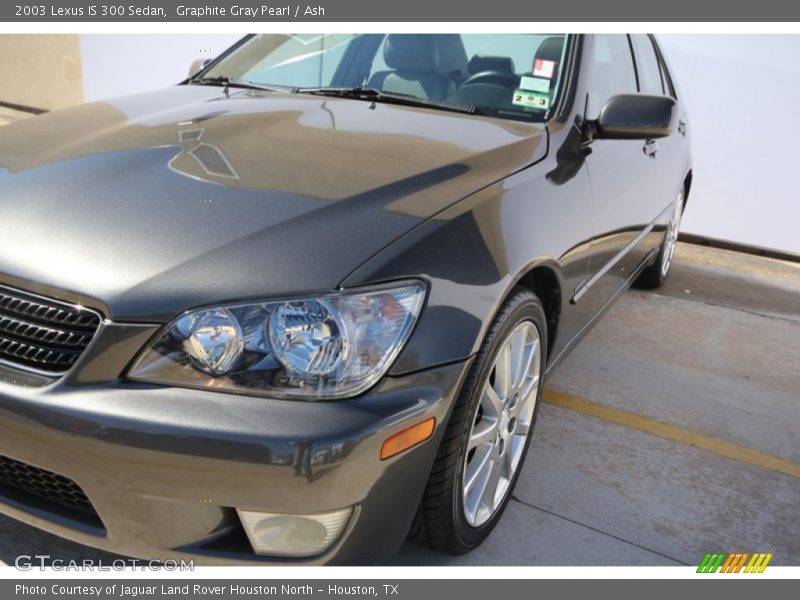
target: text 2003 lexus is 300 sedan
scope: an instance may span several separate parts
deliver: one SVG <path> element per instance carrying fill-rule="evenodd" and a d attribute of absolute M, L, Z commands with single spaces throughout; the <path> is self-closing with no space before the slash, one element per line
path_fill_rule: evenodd
<path fill-rule="evenodd" d="M 0 128 L 0 510 L 18 520 L 92 546 L 140 558 L 189 558 L 212 563 L 365 563 L 387 559 L 409 534 L 440 551 L 461 554 L 479 545 L 497 523 L 517 480 L 533 433 L 543 381 L 605 309 L 631 283 L 655 288 L 667 277 L 692 176 L 686 113 L 655 39 L 645 35 L 268 35 L 247 37 L 185 81 L 169 89 L 75 107 Z"/>

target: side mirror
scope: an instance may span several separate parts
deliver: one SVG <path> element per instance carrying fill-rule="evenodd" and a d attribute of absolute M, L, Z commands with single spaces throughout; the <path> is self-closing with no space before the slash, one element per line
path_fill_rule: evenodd
<path fill-rule="evenodd" d="M 611 97 L 602 109 L 597 119 L 589 122 L 589 139 L 626 139 L 631 140 L 660 138 L 669 136 L 673 132 L 674 125 L 676 101 L 669 96 L 636 94 L 624 94 Z"/>
<path fill-rule="evenodd" d="M 199 58 L 199 59 L 194 60 L 191 64 L 189 68 L 188 76 L 191 77 L 205 67 L 212 60 L 210 59 Z"/>

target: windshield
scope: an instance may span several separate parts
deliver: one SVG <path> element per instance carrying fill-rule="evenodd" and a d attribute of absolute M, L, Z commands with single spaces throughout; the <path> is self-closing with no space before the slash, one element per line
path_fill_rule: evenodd
<path fill-rule="evenodd" d="M 230 54 L 194 78 L 230 80 L 273 88 L 282 87 L 295 93 L 333 93 L 348 89 L 366 88 L 417 99 L 433 106 L 448 107 L 505 118 L 532 121 L 545 121 L 558 98 L 563 72 L 567 36 L 560 34 L 326 34 L 269 34 L 251 36 Z M 382 101 L 380 96 L 362 96 L 371 101 Z"/>

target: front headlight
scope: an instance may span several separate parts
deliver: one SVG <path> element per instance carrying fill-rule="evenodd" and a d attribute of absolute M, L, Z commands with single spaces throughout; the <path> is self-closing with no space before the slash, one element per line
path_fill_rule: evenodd
<path fill-rule="evenodd" d="M 281 398 L 328 399 L 354 396 L 368 389 L 385 374 L 407 340 L 420 312 L 425 294 L 422 282 L 412 281 L 291 300 L 241 304 L 190 311 L 173 320 L 137 360 L 127 377 L 134 380 L 185 387 L 194 387 L 254 394 Z"/>

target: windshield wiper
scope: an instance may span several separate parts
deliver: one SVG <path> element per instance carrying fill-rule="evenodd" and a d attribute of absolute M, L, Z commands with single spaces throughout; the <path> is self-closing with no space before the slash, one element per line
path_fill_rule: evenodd
<path fill-rule="evenodd" d="M 357 99 L 411 106 L 425 107 L 433 109 L 481 115 L 487 114 L 476 106 L 468 106 L 432 101 L 413 95 L 393 92 L 389 92 L 370 87 L 355 86 L 357 87 L 295 87 L 290 92 L 294 94 L 301 93 Z"/>
<path fill-rule="evenodd" d="M 245 80 L 235 78 L 231 78 L 227 76 L 217 76 L 213 77 L 203 77 L 189 80 L 188 83 L 189 84 L 223 86 L 226 90 L 231 87 L 236 88 L 260 90 L 277 92 L 286 90 L 259 84 Z"/>

